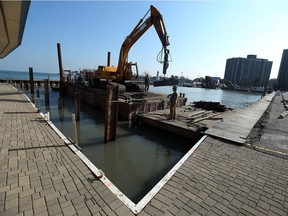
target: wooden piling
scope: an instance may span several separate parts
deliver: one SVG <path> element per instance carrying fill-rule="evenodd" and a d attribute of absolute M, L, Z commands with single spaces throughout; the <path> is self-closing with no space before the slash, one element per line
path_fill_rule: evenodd
<path fill-rule="evenodd" d="M 110 60 L 111 52 L 108 52 L 107 59 L 107 66 L 110 66 Z"/>
<path fill-rule="evenodd" d="M 72 114 L 72 120 L 73 128 L 73 132 L 74 138 L 73 139 L 75 144 L 78 145 L 78 138 L 77 127 L 75 114 Z"/>
<path fill-rule="evenodd" d="M 25 90 L 29 90 L 28 82 L 26 81 L 24 81 Z"/>
<path fill-rule="evenodd" d="M 37 98 L 40 98 L 40 92 L 38 88 L 36 91 Z"/>
<path fill-rule="evenodd" d="M 61 96 L 58 96 L 58 109 L 62 109 L 63 105 L 62 98 Z"/>
<path fill-rule="evenodd" d="M 30 94 L 34 94 L 34 84 L 33 71 L 33 67 L 29 67 L 29 72 L 30 86 Z"/>
<path fill-rule="evenodd" d="M 107 87 L 106 102 L 105 121 L 105 131 L 104 142 L 106 143 L 110 141 L 111 140 L 116 140 L 116 134 L 118 115 L 118 103 L 116 102 L 110 102 L 112 101 L 116 101 L 118 100 L 119 90 L 119 86 L 110 85 L 110 83 Z"/>
<path fill-rule="evenodd" d="M 47 121 L 50 121 L 50 113 L 51 112 L 47 111 Z"/>
<path fill-rule="evenodd" d="M 79 92 L 76 92 L 75 95 L 75 111 L 76 121 L 79 121 L 80 119 L 80 96 Z"/>
<path fill-rule="evenodd" d="M 49 104 L 49 90 L 48 79 L 44 79 L 44 87 L 45 101 L 45 105 L 48 106 Z"/>
<path fill-rule="evenodd" d="M 60 43 L 57 43 L 58 58 L 59 68 L 60 80 L 60 84 L 64 83 L 63 82 L 63 75 L 62 60 L 61 51 L 61 47 Z"/>

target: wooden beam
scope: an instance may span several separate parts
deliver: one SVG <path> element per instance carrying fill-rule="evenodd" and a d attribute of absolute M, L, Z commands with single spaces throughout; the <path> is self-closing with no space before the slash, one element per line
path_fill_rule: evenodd
<path fill-rule="evenodd" d="M 116 140 L 116 134 L 118 115 L 118 103 L 112 103 L 112 101 L 117 101 L 119 96 L 119 86 L 117 86 L 109 84 L 107 87 L 106 103 L 105 122 L 105 134 L 104 139 L 105 143 L 106 143 L 112 140 Z"/>

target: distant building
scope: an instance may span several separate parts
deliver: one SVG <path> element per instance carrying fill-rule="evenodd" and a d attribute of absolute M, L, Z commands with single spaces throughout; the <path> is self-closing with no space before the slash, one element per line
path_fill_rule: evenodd
<path fill-rule="evenodd" d="M 278 89 L 287 91 L 288 89 L 288 49 L 284 49 L 283 52 L 279 69 L 277 81 L 277 87 Z"/>
<path fill-rule="evenodd" d="M 247 58 L 237 57 L 239 58 L 233 58 L 227 59 L 226 63 L 224 79 L 228 80 L 237 85 L 241 87 L 260 86 L 267 86 L 268 84 L 273 62 L 266 59 L 261 59 L 257 58 L 257 55 L 247 55 Z"/>

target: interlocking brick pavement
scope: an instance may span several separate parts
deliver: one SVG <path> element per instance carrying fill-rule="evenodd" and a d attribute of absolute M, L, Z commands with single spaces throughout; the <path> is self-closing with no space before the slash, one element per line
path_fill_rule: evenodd
<path fill-rule="evenodd" d="M 77 155 L 72 152 L 63 141 L 42 118 L 26 100 L 24 96 L 9 85 L 0 85 L 0 215 L 116 215 L 133 215 L 131 211 L 100 181 L 94 176 Z M 163 215 L 167 216 L 178 215 L 287 215 L 288 209 L 288 166 L 287 159 L 278 157 L 241 146 L 235 145 L 231 142 L 213 138 L 208 136 L 196 150 L 184 163 L 163 187 L 142 210 L 138 215 Z"/>
<path fill-rule="evenodd" d="M 264 138 L 253 142 L 257 145 L 266 147 L 266 149 L 254 149 L 236 145 L 232 142 L 214 138 L 208 136 L 204 141 L 188 159 L 169 181 L 142 211 L 139 215 L 152 215 L 149 209 L 153 204 L 154 200 L 157 200 L 158 210 L 152 214 L 161 215 L 284 215 L 288 215 L 288 159 L 283 154 L 287 149 L 288 143 L 283 142 L 283 136 L 287 139 L 288 129 L 287 116 L 285 119 L 277 118 L 285 109 L 281 103 L 282 97 L 275 97 L 266 113 L 261 121 L 265 128 L 260 132 Z M 274 130 L 281 134 L 282 139 L 270 135 Z M 282 151 L 282 155 L 273 151 L 273 149 Z M 283 96 L 288 99 L 288 92 Z M 165 209 L 161 209 L 161 204 Z"/>
<path fill-rule="evenodd" d="M 287 215 L 288 209 L 288 160 L 263 153 L 241 146 L 235 145 L 229 141 L 219 140 L 215 138 L 207 137 L 203 142 L 168 182 L 143 210 L 139 215 L 283 215 Z M 157 204 L 157 209 L 155 206 L 155 201 Z M 161 209 L 164 205 L 165 209 Z"/>
<path fill-rule="evenodd" d="M 2 83 L 0 86 L 0 215 L 72 215 L 116 215 L 118 212 L 127 215 L 133 215 L 127 207 L 121 202 L 114 203 L 117 197 L 96 178 L 80 159 L 77 155 L 75 155 L 59 136 L 55 133 L 47 123 L 27 100 L 24 95 L 11 86 Z"/>

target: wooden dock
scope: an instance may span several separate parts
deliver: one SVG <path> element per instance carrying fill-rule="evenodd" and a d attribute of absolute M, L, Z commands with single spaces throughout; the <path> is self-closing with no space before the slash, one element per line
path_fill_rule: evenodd
<path fill-rule="evenodd" d="M 176 112 L 176 120 L 169 120 L 169 115 L 170 109 L 159 110 L 151 112 L 146 113 L 138 114 L 138 117 L 141 123 L 147 124 L 161 129 L 178 135 L 193 139 L 198 139 L 203 135 L 206 130 L 210 128 L 218 122 L 221 122 L 226 115 L 232 111 L 228 110 L 224 112 L 219 112 L 204 110 L 200 108 L 197 108 L 191 105 L 187 105 L 185 106 L 177 107 Z"/>
<path fill-rule="evenodd" d="M 258 121 L 266 110 L 269 105 L 274 97 L 275 93 L 271 93 L 266 95 L 265 97 L 253 104 L 243 109 L 236 110 L 220 122 L 216 124 L 211 128 L 205 132 L 206 134 L 235 142 L 239 144 L 245 144 L 248 137 L 253 127 Z"/>
<path fill-rule="evenodd" d="M 239 144 L 244 144 L 248 137 L 252 127 L 256 124 L 269 105 L 274 96 L 274 93 L 267 95 L 262 99 L 251 105 L 243 109 L 229 110 L 222 112 L 210 111 L 195 107 L 191 105 L 179 107 L 177 107 L 177 116 L 175 120 L 169 120 L 169 109 L 160 110 L 152 112 L 140 114 L 138 115 L 140 122 L 159 128 L 163 130 L 183 136 L 188 138 L 197 139 L 206 134 L 235 142 Z"/>

